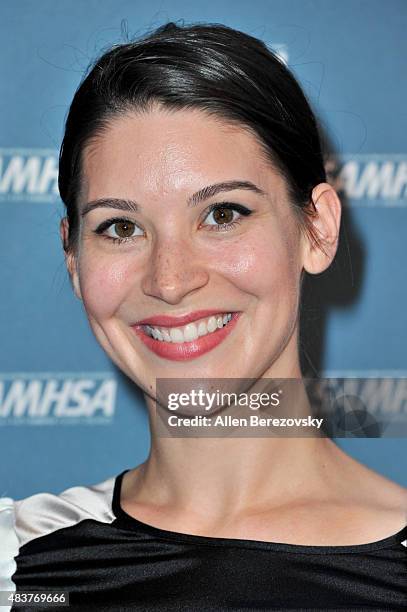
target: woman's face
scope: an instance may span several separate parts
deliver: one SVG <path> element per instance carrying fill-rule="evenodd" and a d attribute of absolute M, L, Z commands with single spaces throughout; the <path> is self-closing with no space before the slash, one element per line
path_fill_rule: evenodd
<path fill-rule="evenodd" d="M 226 378 L 293 377 L 298 375 L 297 321 L 304 238 L 288 199 L 285 181 L 263 158 L 260 147 L 254 137 L 242 128 L 232 126 L 193 110 L 170 112 L 158 108 L 146 114 L 130 114 L 112 120 L 107 130 L 85 149 L 83 160 L 84 183 L 80 203 L 80 236 L 71 271 L 76 293 L 83 301 L 91 327 L 102 347 L 119 368 L 148 393 L 154 388 L 156 378 Z"/>

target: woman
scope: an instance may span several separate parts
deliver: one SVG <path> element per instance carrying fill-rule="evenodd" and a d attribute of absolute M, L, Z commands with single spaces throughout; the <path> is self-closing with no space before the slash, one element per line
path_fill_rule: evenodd
<path fill-rule="evenodd" d="M 144 392 L 151 428 L 151 451 L 146 462 L 92 487 L 73 487 L 58 495 L 42 493 L 19 501 L 3 500 L 3 528 L 8 545 L 2 588 L 67 592 L 74 609 L 207 610 L 313 609 L 342 608 L 405 609 L 407 491 L 347 456 L 328 438 L 319 436 L 279 437 L 167 437 L 158 435 L 156 379 L 300 379 L 298 324 L 303 274 L 317 274 L 328 268 L 336 253 L 340 221 L 340 202 L 333 188 L 327 185 L 315 119 L 300 87 L 282 62 L 255 38 L 221 25 L 176 26 L 171 23 L 139 41 L 115 47 L 98 60 L 76 92 L 68 115 L 60 159 L 59 187 L 68 215 L 61 221 L 61 237 L 75 294 L 81 299 L 94 334 L 114 363 Z M 305 415 L 310 406 L 304 401 L 298 410 Z"/>

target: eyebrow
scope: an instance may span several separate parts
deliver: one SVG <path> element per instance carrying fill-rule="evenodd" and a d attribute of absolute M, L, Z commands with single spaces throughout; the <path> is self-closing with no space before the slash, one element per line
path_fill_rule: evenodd
<path fill-rule="evenodd" d="M 247 190 L 263 196 L 268 194 L 250 181 L 235 180 L 218 183 L 205 187 L 198 191 L 188 198 L 187 203 L 188 207 L 193 207 L 211 197 L 223 192 L 235 190 Z M 81 213 L 81 218 L 91 211 L 97 208 L 111 208 L 133 212 L 138 212 L 142 209 L 138 203 L 132 200 L 116 198 L 103 198 L 94 200 L 85 204 Z"/>

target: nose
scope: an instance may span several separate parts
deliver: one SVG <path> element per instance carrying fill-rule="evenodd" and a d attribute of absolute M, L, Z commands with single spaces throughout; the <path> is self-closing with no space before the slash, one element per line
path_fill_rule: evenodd
<path fill-rule="evenodd" d="M 151 254 L 145 274 L 142 281 L 142 289 L 146 296 L 154 297 L 173 305 L 179 304 L 189 294 L 205 286 L 209 279 L 209 273 L 201 256 L 193 252 L 186 242 L 174 238 L 155 245 Z"/>

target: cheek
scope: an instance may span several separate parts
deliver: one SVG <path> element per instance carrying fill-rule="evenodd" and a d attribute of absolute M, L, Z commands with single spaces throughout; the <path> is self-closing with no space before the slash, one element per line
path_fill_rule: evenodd
<path fill-rule="evenodd" d="M 108 261 L 99 254 L 96 256 L 89 255 L 80 259 L 79 266 L 79 277 L 83 302 L 85 308 L 88 314 L 98 319 L 102 319 L 107 318 L 115 312 L 125 296 L 125 292 L 128 285 L 127 281 L 129 276 L 129 266 L 124 258 L 119 258 L 114 262 L 110 256 Z"/>
<path fill-rule="evenodd" d="M 251 238 L 246 237 L 244 241 L 225 244 L 222 250 L 221 266 L 218 265 L 218 270 L 230 279 L 238 288 L 259 298 L 281 299 L 285 297 L 287 301 L 295 302 L 299 289 L 299 281 L 300 271 L 297 242 L 294 236 L 280 237 L 267 232 L 261 232 Z"/>

